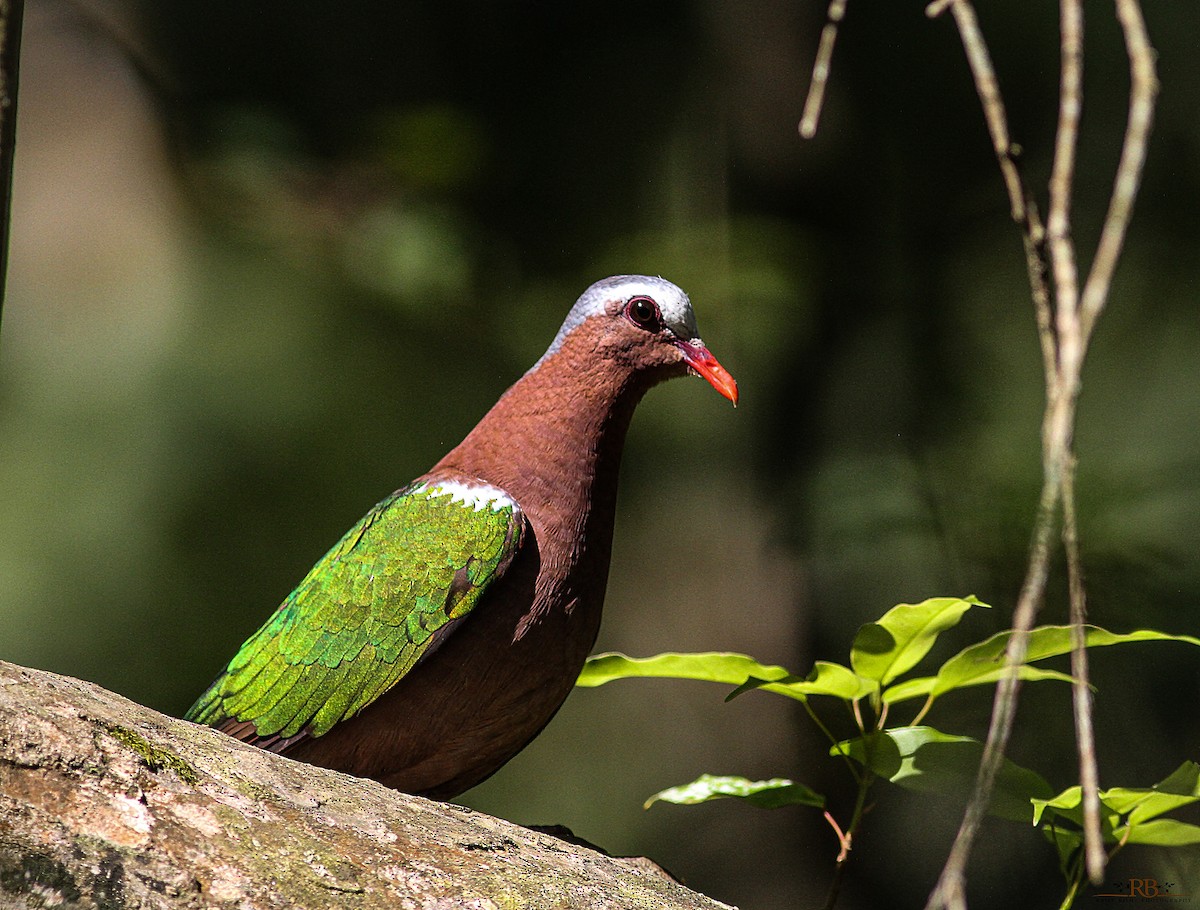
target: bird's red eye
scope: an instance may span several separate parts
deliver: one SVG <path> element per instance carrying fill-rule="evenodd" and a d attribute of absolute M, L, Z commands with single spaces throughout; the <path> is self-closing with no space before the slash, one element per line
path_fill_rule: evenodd
<path fill-rule="evenodd" d="M 647 331 L 654 332 L 660 331 L 663 326 L 660 311 L 654 300 L 645 296 L 637 296 L 630 299 L 626 305 L 624 312 L 627 318 L 636 326 Z"/>

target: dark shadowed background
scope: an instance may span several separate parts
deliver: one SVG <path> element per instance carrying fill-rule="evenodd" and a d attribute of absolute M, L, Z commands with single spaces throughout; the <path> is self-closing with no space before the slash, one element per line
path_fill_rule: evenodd
<path fill-rule="evenodd" d="M 973 592 L 997 608 L 968 617 L 935 657 L 1003 627 L 1019 586 L 1038 488 L 1041 368 L 1021 251 L 953 23 L 927 20 L 919 3 L 849 4 L 818 138 L 804 143 L 796 131 L 825 5 L 805 0 L 598 2 L 119 3 L 28 0 L 24 43 L 10 284 L 0 347 L 0 658 L 79 676 L 179 715 L 310 566 L 370 505 L 435 462 L 543 351 L 578 292 L 600 276 L 633 271 L 667 276 L 691 292 L 705 340 L 742 385 L 737 411 L 694 378 L 653 391 L 639 411 L 627 447 L 611 586 L 598 651 L 736 650 L 804 672 L 816 657 L 843 661 L 855 629 L 897 602 Z M 1080 516 L 1091 615 L 1101 626 L 1200 633 L 1200 69 L 1195 65 L 1196 5 L 1148 0 L 1146 12 L 1163 85 L 1146 177 L 1125 257 L 1087 367 L 1078 439 Z M 698 683 L 631 681 L 577 693 L 536 743 L 461 802 L 521 823 L 561 823 L 614 852 L 649 854 L 699 890 L 751 910 L 809 906 L 823 899 L 837 844 L 818 811 L 723 805 L 639 808 L 646 795 L 704 772 L 793 777 L 821 790 L 844 818 L 853 792 L 801 710 L 760 692 L 724 705 L 724 690 Z M 1200 655 L 1182 645 L 1146 644 L 1094 655 L 1102 785 L 1148 786 L 1200 751 Z M 957 825 L 959 805 L 879 787 L 840 907 L 920 907 Z M 1056 108 L 1057 14 L 1052 4 L 979 4 L 1030 181 L 1045 184 Z M 1086 264 L 1104 212 L 1125 119 L 1126 61 L 1110 4 L 1089 4 L 1084 119 L 1075 229 Z M 1061 893 L 1053 851 L 1035 832 L 996 822 L 971 869 L 972 907 L 1055 906 Z M 1067 689 L 1047 683 L 1027 689 L 1012 754 L 1065 788 L 1074 774 Z M 1127 850 L 1111 872 L 1200 885 L 1197 858 Z M 941 729 L 982 735 L 991 700 L 977 691 L 946 698 L 929 720 Z M 1061 580 L 1055 581 L 1044 620 L 1065 617 Z"/>

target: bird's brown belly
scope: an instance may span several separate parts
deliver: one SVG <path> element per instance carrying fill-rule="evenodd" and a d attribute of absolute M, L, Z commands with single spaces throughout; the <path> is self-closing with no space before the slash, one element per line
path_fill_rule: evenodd
<path fill-rule="evenodd" d="M 343 722 L 321 738 L 303 740 L 286 752 L 290 757 L 375 780 L 400 791 L 449 799 L 487 778 L 529 742 L 544 727 L 565 700 L 596 637 L 601 600 L 566 611 L 561 604 L 537 604 L 547 610 L 514 642 L 515 632 L 531 601 L 537 561 L 518 558 L 495 593 L 480 604 L 430 657 L 358 716 Z"/>

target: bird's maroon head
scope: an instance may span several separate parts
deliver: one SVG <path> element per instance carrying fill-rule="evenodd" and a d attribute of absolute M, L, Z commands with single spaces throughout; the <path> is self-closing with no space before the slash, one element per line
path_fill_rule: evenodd
<path fill-rule="evenodd" d="M 736 405 L 738 400 L 737 382 L 709 351 L 699 336 L 694 314 L 688 296 L 673 283 L 657 277 L 625 275 L 603 279 L 587 289 L 572 308 L 553 342 L 539 363 L 558 352 L 569 335 L 586 324 L 594 339 L 596 355 L 617 361 L 634 371 L 653 371 L 665 378 L 688 370 L 707 380 L 717 391 Z"/>

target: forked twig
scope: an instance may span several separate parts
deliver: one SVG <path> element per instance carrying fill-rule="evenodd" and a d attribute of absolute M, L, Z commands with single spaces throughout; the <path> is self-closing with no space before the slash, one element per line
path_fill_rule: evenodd
<path fill-rule="evenodd" d="M 849 855 L 852 845 L 852 836 L 844 832 L 834 817 L 829 811 L 824 811 L 824 818 L 833 830 L 838 841 L 839 845 L 839 852 L 836 858 L 836 863 L 841 864 L 845 862 Z"/>
<path fill-rule="evenodd" d="M 1082 102 L 1082 6 L 1080 0 L 1061 0 L 1061 72 L 1059 114 L 1051 179 L 1048 221 L 1044 232 L 1016 164 L 1002 100 L 989 53 L 969 0 L 935 0 L 926 10 L 931 17 L 951 8 L 963 43 L 1009 197 L 1013 218 L 1021 226 L 1046 375 L 1047 401 L 1043 424 L 1043 483 L 1026 577 L 1015 609 L 1006 660 L 1008 671 L 997 687 L 989 731 L 975 788 L 939 881 L 926 908 L 965 908 L 965 867 L 986 810 L 1013 726 L 1019 685 L 1018 670 L 1026 655 L 1028 634 L 1044 596 L 1051 554 L 1052 532 L 1060 507 L 1063 515 L 1062 535 L 1068 566 L 1073 634 L 1072 675 L 1076 678 L 1073 702 L 1084 805 L 1085 853 L 1089 877 L 1099 881 L 1106 863 L 1099 823 L 1098 783 L 1083 625 L 1086 609 L 1075 509 L 1073 435 L 1082 364 L 1093 326 L 1105 303 L 1141 179 L 1156 90 L 1153 57 L 1138 0 L 1115 0 L 1132 69 L 1130 112 L 1115 185 L 1096 255 L 1081 298 L 1078 288 L 1077 264 L 1070 224 L 1070 205 Z M 1053 266 L 1053 303 L 1046 279 L 1049 265 Z"/>
<path fill-rule="evenodd" d="M 1054 157 L 1049 185 L 1048 221 L 1044 224 L 1018 166 L 1019 149 L 1010 138 L 1005 107 L 989 51 L 970 0 L 933 0 L 925 10 L 930 18 L 952 11 L 979 98 L 1010 204 L 1011 215 L 1021 231 L 1042 356 L 1047 396 L 1042 427 L 1043 479 L 1026 574 L 1013 615 L 1011 634 L 1005 656 L 1007 672 L 998 684 L 988 734 L 973 794 L 927 909 L 965 909 L 965 869 L 1011 735 L 1016 712 L 1020 668 L 1027 654 L 1028 636 L 1046 593 L 1057 517 L 1062 514 L 1062 538 L 1068 569 L 1072 639 L 1073 704 L 1083 800 L 1086 868 L 1092 881 L 1101 881 L 1106 860 L 1100 829 L 1097 767 L 1084 628 L 1086 605 L 1075 505 L 1073 436 L 1082 365 L 1094 326 L 1106 302 L 1141 180 L 1157 90 L 1154 57 L 1138 0 L 1114 0 L 1130 63 L 1131 81 L 1129 115 L 1114 187 L 1095 256 L 1081 294 L 1070 216 L 1082 105 L 1083 39 L 1083 0 L 1060 0 L 1060 92 Z M 847 0 L 831 0 L 827 24 L 823 30 L 799 132 L 807 139 L 814 135 L 828 79 L 831 54 Z"/>

